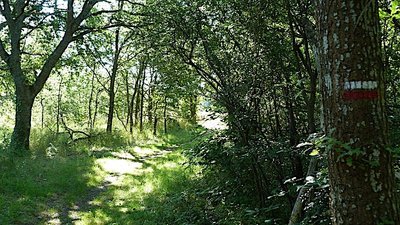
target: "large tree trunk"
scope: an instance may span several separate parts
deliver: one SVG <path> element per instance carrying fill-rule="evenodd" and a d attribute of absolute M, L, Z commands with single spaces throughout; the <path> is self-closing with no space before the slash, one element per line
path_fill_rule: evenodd
<path fill-rule="evenodd" d="M 31 127 L 31 119 L 33 103 L 34 101 L 34 97 L 27 87 L 18 87 L 17 85 L 15 95 L 16 93 L 16 104 L 15 123 L 14 130 L 12 135 L 10 147 L 12 152 L 17 155 L 22 155 L 29 151 L 29 147 L 30 141 L 29 142 Z"/>
<path fill-rule="evenodd" d="M 342 224 L 353 225 L 378 224 L 389 221 L 393 224 L 400 224 L 399 215 L 394 183 L 394 176 L 391 153 L 387 150 L 387 137 L 386 118 L 384 104 L 384 83 L 379 19 L 378 14 L 378 2 L 374 0 L 337 0 L 333 1 L 317 1 L 317 19 L 320 41 L 320 61 L 322 81 L 322 94 L 324 110 L 324 127 L 326 134 L 330 136 L 332 141 L 328 142 L 329 172 L 331 195 L 330 203 L 334 225 Z"/>

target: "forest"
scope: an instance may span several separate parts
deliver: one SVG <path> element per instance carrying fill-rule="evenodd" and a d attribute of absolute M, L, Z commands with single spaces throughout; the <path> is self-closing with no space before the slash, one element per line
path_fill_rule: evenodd
<path fill-rule="evenodd" d="M 400 48 L 400 0 L 68 0 L 0 0 L 0 225 L 50 224 L 205 225 L 211 224 L 232 225 L 268 224 L 273 225 L 400 225 Z"/>

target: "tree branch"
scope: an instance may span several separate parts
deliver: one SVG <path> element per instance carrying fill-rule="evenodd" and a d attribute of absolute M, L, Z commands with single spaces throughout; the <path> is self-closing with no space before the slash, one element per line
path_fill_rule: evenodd
<path fill-rule="evenodd" d="M 3 61 L 8 65 L 9 63 L 9 56 L 10 56 L 5 49 L 4 44 L 1 39 L 0 42 L 0 56 Z"/>

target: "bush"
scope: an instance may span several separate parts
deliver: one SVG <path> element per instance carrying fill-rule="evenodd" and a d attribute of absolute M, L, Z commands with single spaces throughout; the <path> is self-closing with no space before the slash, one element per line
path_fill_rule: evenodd
<path fill-rule="evenodd" d="M 200 165 L 204 168 L 203 173 L 209 184 L 200 194 L 209 201 L 216 210 L 222 207 L 223 211 L 228 214 L 228 209 L 235 211 L 240 208 L 242 213 L 236 213 L 235 220 L 244 221 L 251 224 L 274 224 L 286 221 L 291 209 L 288 203 L 287 197 L 289 193 L 283 191 L 275 178 L 277 175 L 272 161 L 268 160 L 275 154 L 276 157 L 286 157 L 282 154 L 277 152 L 284 148 L 284 144 L 280 145 L 276 144 L 272 148 L 260 139 L 257 143 L 252 143 L 251 147 L 237 145 L 234 137 L 227 132 L 222 132 L 207 137 L 197 146 L 186 153 L 192 164 Z M 232 216 L 226 215 L 219 217 L 227 219 Z"/>

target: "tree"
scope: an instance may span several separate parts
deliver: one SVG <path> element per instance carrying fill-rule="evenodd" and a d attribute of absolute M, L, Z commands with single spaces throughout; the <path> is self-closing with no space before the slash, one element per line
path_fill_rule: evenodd
<path fill-rule="evenodd" d="M 2 36 L 0 40 L 0 57 L 7 65 L 7 69 L 13 78 L 15 89 L 15 125 L 11 140 L 10 147 L 13 152 L 25 152 L 29 150 L 29 141 L 31 125 L 32 108 L 35 98 L 43 88 L 53 69 L 66 50 L 70 43 L 83 37 L 86 33 L 90 32 L 91 29 L 82 25 L 86 19 L 99 13 L 90 13 L 93 7 L 100 0 L 87 0 L 82 3 L 77 3 L 72 0 L 68 0 L 66 11 L 59 9 L 59 5 L 52 5 L 45 1 L 30 1 L 18 0 L 16 1 L 4 0 L 0 4 L 0 11 L 3 22 L 0 25 L 0 30 L 7 32 L 7 37 Z M 59 43 L 55 43 L 48 40 L 47 51 L 38 53 L 34 51 L 28 52 L 29 48 L 40 43 L 40 39 L 45 32 L 52 34 L 54 37 L 45 37 L 57 39 Z M 30 60 L 30 56 L 37 56 L 39 62 L 37 68 L 29 68 Z M 80 13 L 76 12 L 76 8 L 80 8 Z"/>
<path fill-rule="evenodd" d="M 387 138 L 386 115 L 384 105 L 384 82 L 379 18 L 378 13 L 378 1 L 360 0 L 353 0 L 337 1 L 317 1 L 317 25 L 319 32 L 319 64 L 321 69 L 324 124 L 325 133 L 329 136 L 327 144 L 328 150 L 329 173 L 331 193 L 330 205 L 333 216 L 333 223 L 354 225 L 383 223 L 388 224 L 400 224 L 399 211 L 396 201 L 392 156 L 387 147 Z"/>

